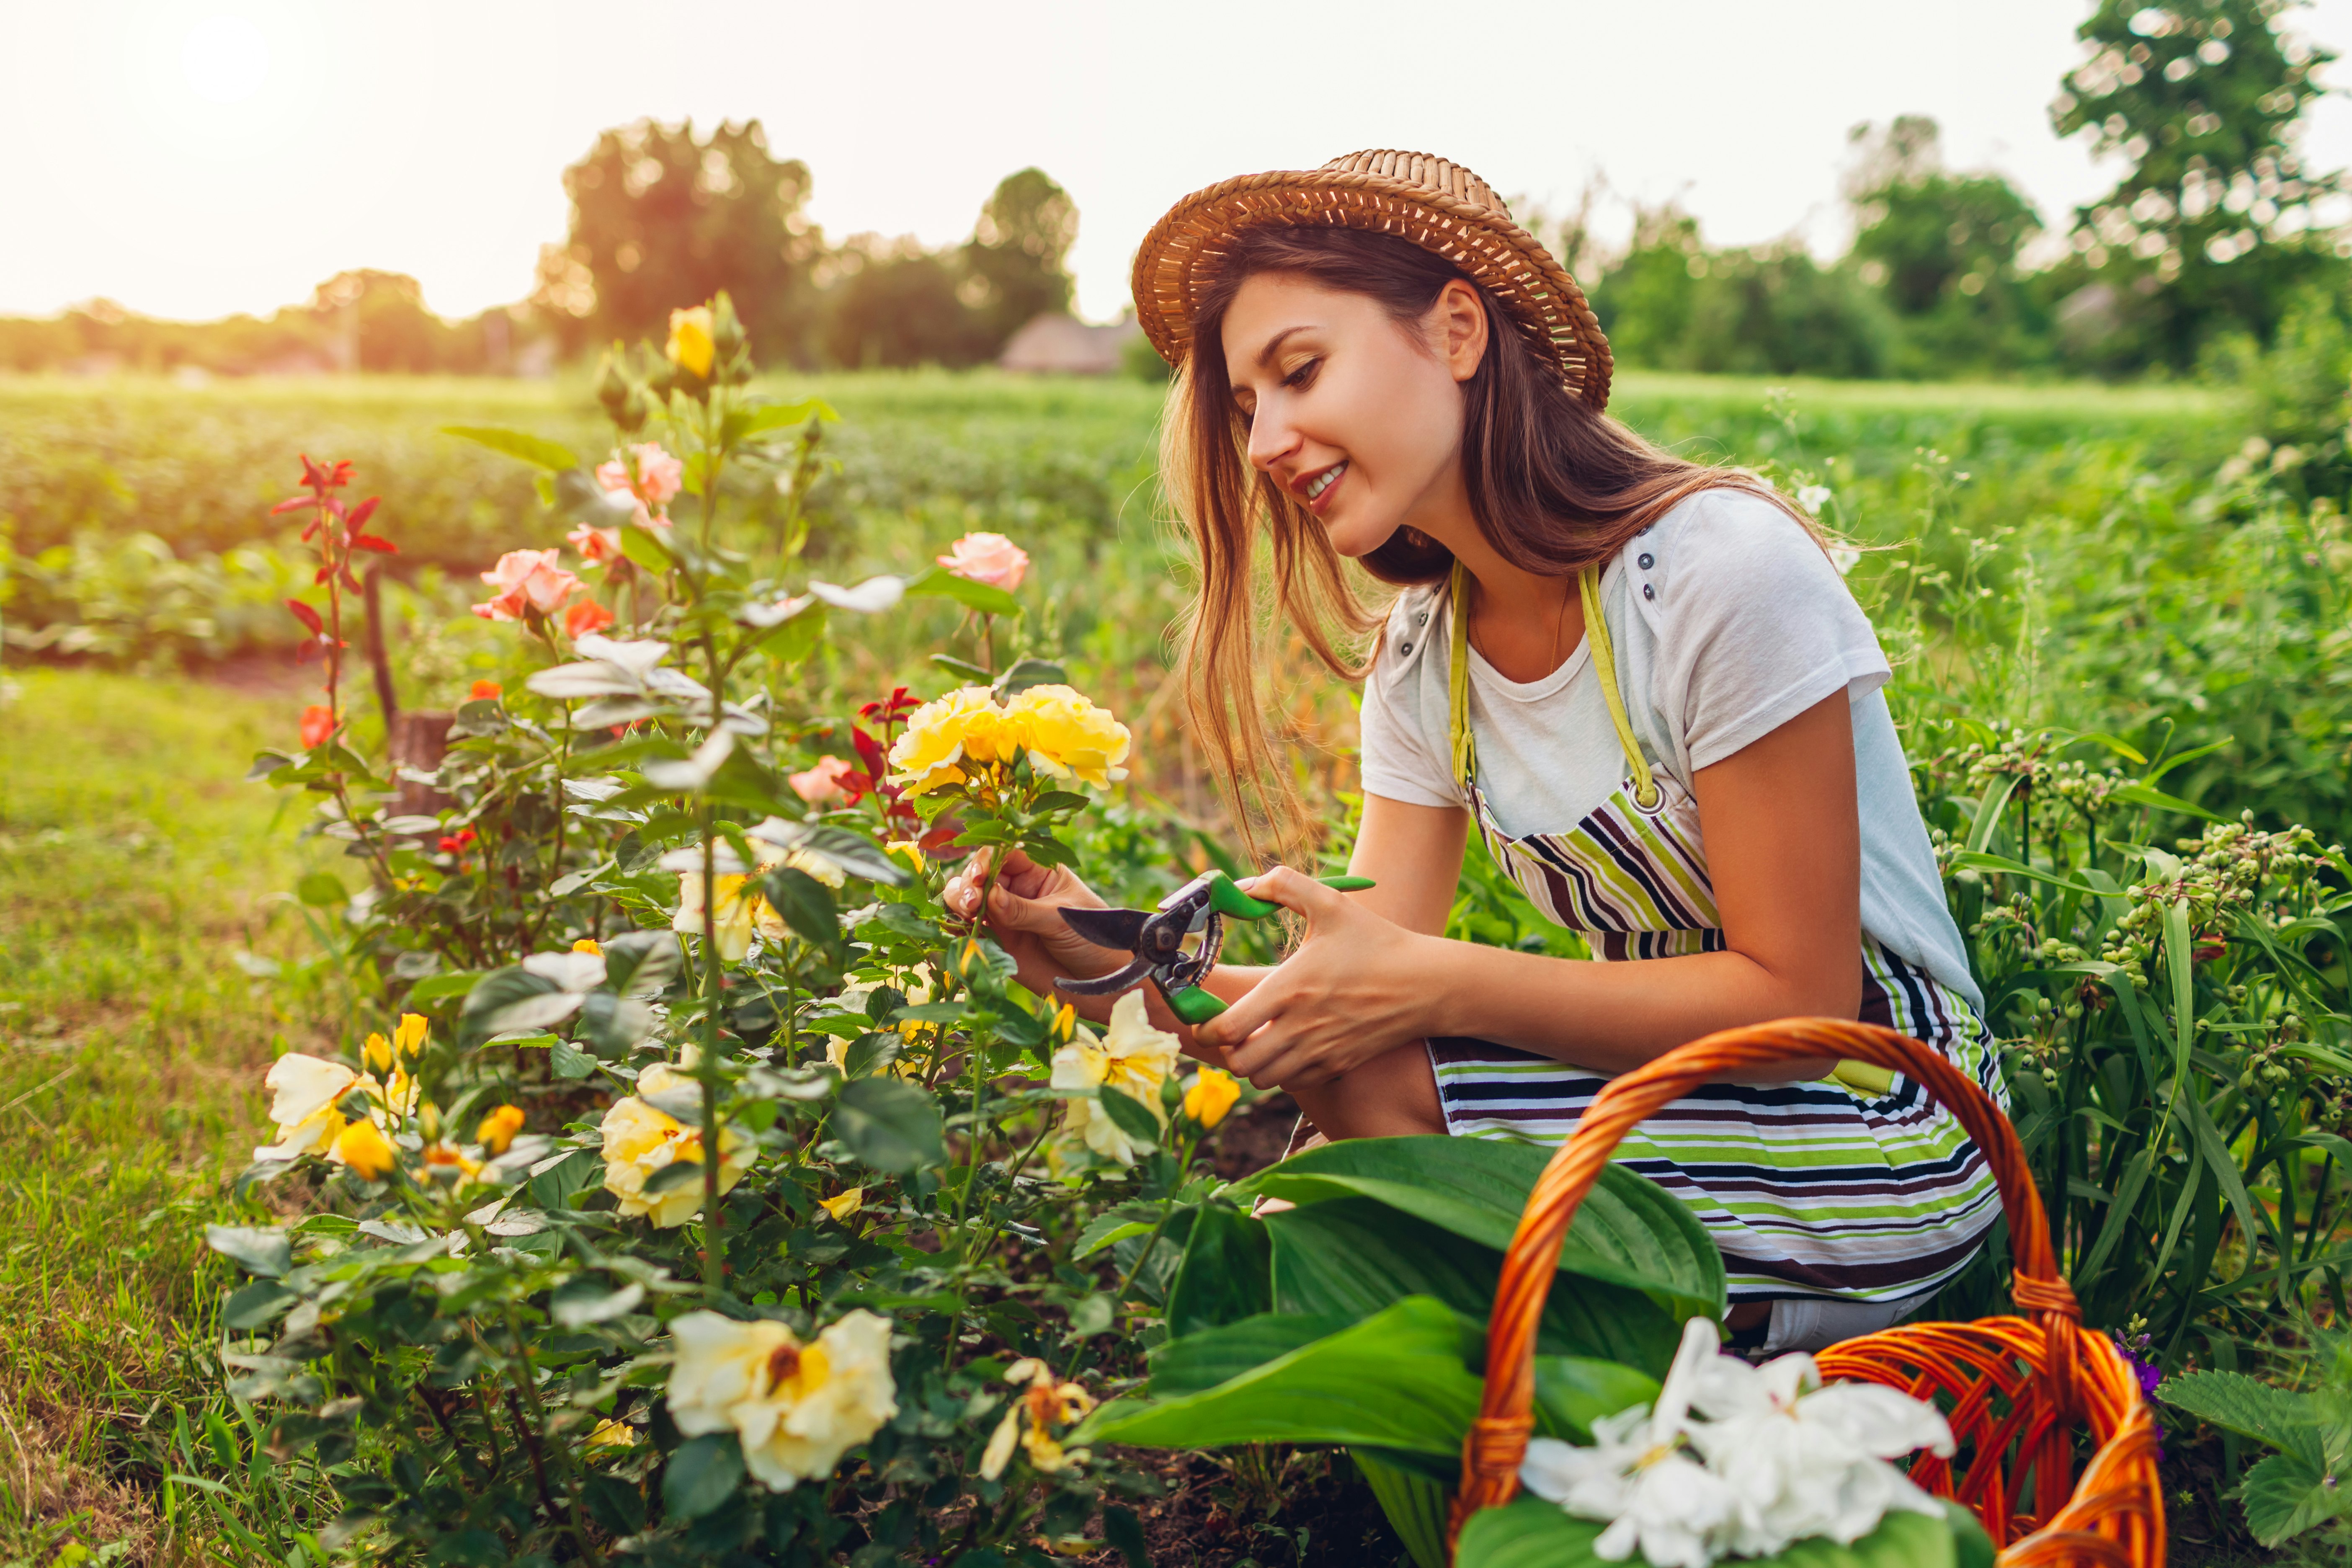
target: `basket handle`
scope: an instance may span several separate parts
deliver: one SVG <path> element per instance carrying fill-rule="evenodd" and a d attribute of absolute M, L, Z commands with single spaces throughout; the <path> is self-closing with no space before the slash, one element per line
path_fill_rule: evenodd
<path fill-rule="evenodd" d="M 1579 1206 L 1624 1135 L 1643 1121 L 1696 1089 L 1807 1058 L 1851 1058 L 1898 1071 L 1919 1080 L 1935 1100 L 1948 1108 L 1987 1158 L 2010 1219 L 2013 1300 L 2041 1324 L 2049 1338 L 2048 1375 L 2053 1405 L 2063 1414 L 2074 1411 L 2079 1306 L 2057 1267 L 2045 1214 L 2013 1127 L 1982 1089 L 1932 1047 L 1887 1028 L 1846 1020 L 1798 1017 L 1719 1032 L 1676 1047 L 1606 1084 L 1538 1177 L 1506 1255 L 1489 1327 L 1483 1405 L 1465 1441 L 1461 1488 L 1449 1518 L 1449 1546 L 1471 1513 L 1511 1500 L 1532 1426 L 1533 1362 L 1538 1327 L 1565 1237 Z"/>

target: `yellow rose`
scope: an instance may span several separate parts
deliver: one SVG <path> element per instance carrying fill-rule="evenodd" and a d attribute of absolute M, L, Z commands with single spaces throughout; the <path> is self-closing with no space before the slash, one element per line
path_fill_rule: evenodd
<path fill-rule="evenodd" d="M 849 1448 L 868 1439 L 898 1412 L 889 1359 L 891 1326 L 887 1318 L 855 1310 L 804 1345 L 786 1324 L 768 1320 L 739 1322 L 708 1310 L 688 1313 L 671 1322 L 677 1350 L 666 1393 L 668 1413 L 682 1435 L 695 1436 L 732 1430 L 739 1436 L 746 1467 L 761 1483 L 777 1491 L 831 1474 Z"/>
<path fill-rule="evenodd" d="M 619 1212 L 625 1217 L 649 1217 L 656 1228 L 676 1228 L 698 1211 L 705 1193 L 702 1181 L 691 1181 L 649 1194 L 645 1188 L 656 1172 L 682 1160 L 700 1164 L 704 1157 L 700 1129 L 689 1127 L 635 1094 L 614 1103 L 601 1122 L 605 1188 L 617 1198 Z M 732 1128 L 722 1128 L 719 1192 L 729 1193 L 757 1157 L 757 1147 Z M 695 1080 L 658 1063 L 645 1069 L 636 1082 L 642 1093 L 660 1093 L 691 1084 Z"/>
<path fill-rule="evenodd" d="M 906 795 L 914 796 L 967 778 L 969 763 L 985 766 L 1009 760 L 1020 751 L 1017 740 L 1006 732 L 1004 712 L 994 705 L 992 692 L 986 687 L 961 688 L 919 708 L 908 718 L 907 730 L 893 745 L 888 758 L 895 782 L 904 784 Z"/>
<path fill-rule="evenodd" d="M 1159 1089 L 1181 1055 L 1178 1037 L 1150 1025 L 1141 992 L 1130 990 L 1115 1004 L 1109 1030 L 1099 1039 L 1083 1030 L 1053 1055 L 1050 1087 L 1059 1093 L 1076 1094 L 1087 1089 L 1114 1089 L 1140 1102 L 1164 1127 L 1167 1121 Z M 1097 1155 L 1121 1165 L 1134 1164 L 1139 1146 L 1106 1112 L 1097 1099 L 1087 1097 L 1068 1100 L 1060 1139 L 1049 1154 L 1058 1169 L 1063 1148 L 1080 1142 Z"/>
<path fill-rule="evenodd" d="M 373 1032 L 366 1037 L 362 1052 L 363 1062 L 373 1070 L 388 1073 L 394 1065 L 395 1059 L 392 1044 L 382 1032 Z"/>
<path fill-rule="evenodd" d="M 337 1137 L 333 1148 L 333 1158 L 370 1181 L 381 1180 L 395 1167 L 397 1160 L 396 1151 L 372 1120 L 350 1122 Z"/>
<path fill-rule="evenodd" d="M 404 1059 L 414 1059 L 422 1054 L 426 1044 L 429 1026 L 426 1018 L 422 1015 L 409 1013 L 402 1015 L 394 1036 L 393 1045 L 398 1055 Z"/>
<path fill-rule="evenodd" d="M 583 938 L 575 941 L 571 951 L 593 956 L 601 956 L 602 952 L 601 944 L 593 939 Z M 605 1426 L 618 1425 L 608 1421 Z"/>
<path fill-rule="evenodd" d="M 766 903 L 750 876 L 741 873 L 720 874 L 714 879 L 719 894 L 713 927 L 719 958 L 726 963 L 736 963 L 745 955 L 755 929 L 773 939 L 781 939 L 785 928 Z M 672 930 L 681 934 L 702 935 L 705 918 L 704 881 L 700 872 L 679 872 L 680 905 L 672 921 Z"/>
<path fill-rule="evenodd" d="M 525 1113 L 519 1108 L 510 1104 L 501 1104 L 483 1118 L 478 1129 L 477 1142 L 494 1156 L 505 1153 L 524 1124 Z"/>
<path fill-rule="evenodd" d="M 1013 698 L 1005 710 L 1004 725 L 1025 751 L 1033 767 L 1059 780 L 1078 780 L 1099 788 L 1126 776 L 1124 763 L 1131 745 L 1130 732 L 1107 711 L 1067 685 L 1043 685 L 1027 689 Z"/>
<path fill-rule="evenodd" d="M 712 313 L 707 305 L 687 310 L 673 310 L 670 319 L 670 331 L 665 353 L 669 360 L 698 377 L 709 378 L 715 356 Z"/>
<path fill-rule="evenodd" d="M 1221 1122 L 1240 1098 L 1240 1083 L 1230 1074 L 1215 1068 L 1205 1068 L 1192 1077 L 1187 1086 L 1182 1102 L 1183 1114 L 1204 1131 L 1213 1129 Z"/>

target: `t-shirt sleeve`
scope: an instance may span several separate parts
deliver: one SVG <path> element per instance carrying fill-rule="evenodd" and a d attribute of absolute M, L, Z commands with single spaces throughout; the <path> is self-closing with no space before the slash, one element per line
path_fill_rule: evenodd
<path fill-rule="evenodd" d="M 1392 623 L 1379 658 L 1365 682 L 1360 714 L 1360 771 L 1364 792 L 1405 804 L 1442 807 L 1460 806 L 1462 799 L 1443 760 L 1444 737 L 1427 734 L 1422 684 L 1425 677 L 1423 658 L 1401 654 L 1397 628 Z"/>
<path fill-rule="evenodd" d="M 1643 606 L 1656 626 L 1661 655 L 1658 698 L 1681 733 L 1694 771 L 1727 758 L 1843 689 L 1856 700 L 1885 684 L 1892 673 L 1871 626 L 1832 562 L 1799 522 L 1762 498 L 1720 489 L 1699 497 L 1683 518 L 1629 562 L 1657 591 Z"/>

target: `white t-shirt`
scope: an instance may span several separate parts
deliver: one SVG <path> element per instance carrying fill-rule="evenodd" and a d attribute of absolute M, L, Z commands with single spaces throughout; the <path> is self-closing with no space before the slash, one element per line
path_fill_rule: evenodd
<path fill-rule="evenodd" d="M 1686 499 L 1628 544 L 1603 572 L 1601 594 L 1629 717 L 1649 762 L 1687 786 L 1696 772 L 1731 756 L 1843 688 L 1853 715 L 1861 849 L 1860 919 L 1864 932 L 1980 1007 L 1982 1003 L 1948 907 L 1905 757 L 1881 689 L 1892 674 L 1871 627 L 1833 564 L 1798 522 L 1761 496 L 1722 487 Z M 1509 681 L 1470 647 L 1469 706 L 1481 784 L 1498 826 L 1511 836 L 1570 830 L 1621 784 L 1628 769 L 1585 642 L 1559 668 L 1533 682 Z M 1449 603 L 1442 588 L 1408 589 L 1393 605 L 1361 705 L 1362 779 L 1367 793 L 1407 804 L 1467 807 L 1447 768 Z"/>

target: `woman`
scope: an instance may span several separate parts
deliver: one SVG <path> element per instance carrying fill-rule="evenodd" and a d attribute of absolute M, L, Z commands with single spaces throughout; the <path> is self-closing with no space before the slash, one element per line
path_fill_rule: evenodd
<path fill-rule="evenodd" d="M 1671 458 L 1605 416 L 1609 351 L 1574 282 L 1468 171 L 1416 154 L 1365 153 L 1324 167 L 1232 180 L 1181 202 L 1146 241 L 1135 269 L 1145 328 L 1174 366 L 1163 467 L 1201 562 L 1184 671 L 1193 722 L 1232 793 L 1295 823 L 1297 805 L 1259 718 L 1264 634 L 1252 624 L 1255 541 L 1265 532 L 1277 598 L 1294 629 L 1344 675 L 1333 632 L 1381 630 L 1363 688 L 1361 824 L 1349 869 L 1378 885 L 1346 896 L 1279 867 L 1246 886 L 1305 917 L 1304 942 L 1277 967 L 1220 966 L 1205 983 L 1231 1009 L 1186 1036 L 1187 1048 L 1290 1093 L 1328 1137 L 1434 1132 L 1559 1141 L 1607 1079 L 1706 1032 L 1796 1015 L 1864 1018 L 1931 1042 L 1999 1095 L 1997 1068 L 1881 688 L 1891 673 L 1869 626 L 1804 520 L 1757 480 Z M 1727 1255 L 1736 1331 L 1769 1350 L 1816 1345 L 1894 1322 L 1965 1264 L 1998 1208 L 1986 1163 L 1960 1129 L 1906 1079 L 1826 1061 L 1799 1064 L 1777 1082 L 1714 1084 L 1646 1123 L 1617 1156 L 1689 1203 Z M 1073 937 L 1055 910 L 1097 900 L 1077 878 L 1011 859 L 989 893 L 988 920 L 1034 991 L 1127 961 Z M 1473 946 L 1442 937 L 1471 828 L 1541 912 L 1588 937 L 1594 963 Z M 1349 588 L 1343 559 L 1401 588 L 1381 626 Z M 950 886 L 953 905 L 977 913 L 977 863 Z"/>

